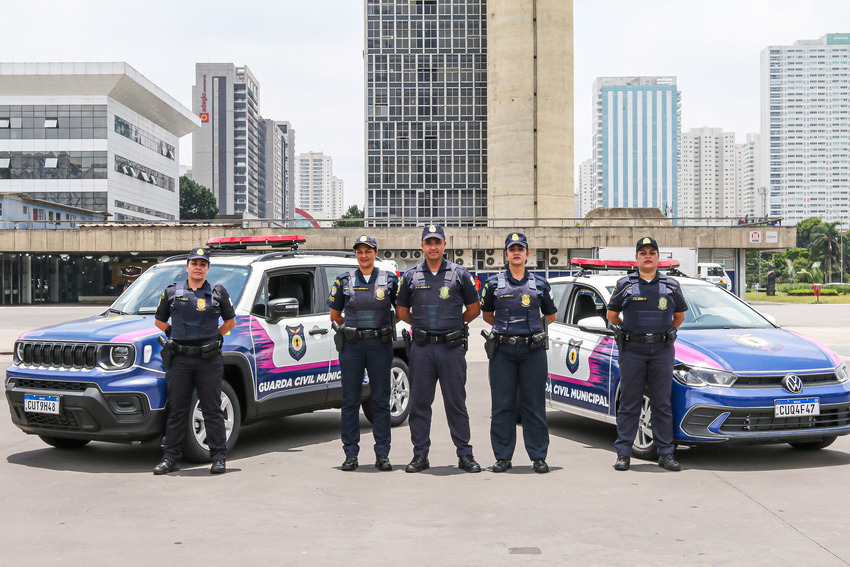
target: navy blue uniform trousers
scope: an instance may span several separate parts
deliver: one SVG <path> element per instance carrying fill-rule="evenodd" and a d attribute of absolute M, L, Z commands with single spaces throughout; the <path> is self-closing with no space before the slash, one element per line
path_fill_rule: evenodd
<path fill-rule="evenodd" d="M 342 383 L 341 438 L 345 455 L 359 455 L 360 428 L 359 420 L 364 372 L 368 370 L 373 421 L 374 449 L 376 455 L 388 455 L 390 450 L 391 432 L 390 434 L 391 414 L 389 401 L 391 388 L 391 372 L 393 353 L 391 342 L 383 343 L 380 338 L 359 339 L 356 343 L 346 342 L 339 357 Z"/>
<path fill-rule="evenodd" d="M 617 456 L 631 456 L 633 443 L 637 433 L 644 392 L 648 395 L 651 407 L 651 425 L 654 444 L 658 450 L 659 455 L 673 453 L 673 427 L 671 401 L 671 392 L 675 351 L 673 343 L 661 342 L 648 344 L 631 342 L 626 344 L 619 354 L 620 382 L 620 401 L 617 413 L 617 427 L 618 437 L 615 445 Z"/>
<path fill-rule="evenodd" d="M 219 354 L 209 358 L 177 354 L 173 357 L 172 362 L 166 373 L 168 410 L 163 456 L 174 461 L 178 460 L 182 454 L 181 446 L 187 431 L 187 421 L 193 418 L 189 415 L 192 392 L 196 388 L 204 420 L 204 426 L 211 459 L 226 459 L 226 433 L 221 404 L 221 391 L 223 375 L 223 357 Z"/>
<path fill-rule="evenodd" d="M 525 448 L 530 459 L 545 459 L 547 455 L 549 438 L 545 407 L 545 393 L 548 369 L 546 351 L 542 348 L 532 350 L 529 346 L 501 344 L 489 364 L 489 378 L 491 390 L 491 442 L 495 458 L 507 460 L 512 459 L 516 444 L 516 430 L 517 400 L 519 395 L 520 410 Z"/>
<path fill-rule="evenodd" d="M 437 381 L 439 382 L 451 436 L 458 456 L 471 454 L 469 417 L 467 412 L 465 387 L 467 371 L 465 352 L 462 346 L 449 348 L 443 343 L 420 346 L 412 343 L 410 352 L 411 408 L 409 419 L 410 432 L 415 455 L 428 453 L 431 444 L 430 437 L 432 406 L 435 397 Z"/>

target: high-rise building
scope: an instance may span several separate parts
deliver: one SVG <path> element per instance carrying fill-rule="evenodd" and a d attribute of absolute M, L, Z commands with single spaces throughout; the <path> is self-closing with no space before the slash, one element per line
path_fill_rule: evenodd
<path fill-rule="evenodd" d="M 196 182 L 210 189 L 216 198 L 221 214 L 242 216 L 250 218 L 260 216 L 261 199 L 259 181 L 259 121 L 260 85 L 247 66 L 238 67 L 231 63 L 196 63 L 196 82 L 193 88 L 193 110 L 201 119 L 201 128 L 193 133 L 193 175 Z"/>
<path fill-rule="evenodd" d="M 128 64 L 115 63 L 0 63 L 0 193 L 20 193 L 32 198 L 86 210 L 111 213 L 113 220 L 171 221 L 179 219 L 179 138 L 198 128 L 201 123 L 190 111 Z"/>
<path fill-rule="evenodd" d="M 693 128 L 681 136 L 680 171 L 678 181 L 679 191 L 677 217 L 704 219 L 743 216 L 737 181 L 737 170 L 735 134 L 716 128 Z"/>
<path fill-rule="evenodd" d="M 589 211 L 593 209 L 595 183 L 594 166 L 592 158 L 588 158 L 579 165 L 579 178 L 574 202 L 575 204 L 575 217 L 580 218 L 584 218 Z"/>
<path fill-rule="evenodd" d="M 259 193 L 262 197 L 259 202 L 258 217 L 272 219 L 282 219 L 284 206 L 284 175 L 285 161 L 287 154 L 285 145 L 287 141 L 273 119 L 259 119 L 258 177 Z"/>
<path fill-rule="evenodd" d="M 594 81 L 594 133 L 593 156 L 596 172 L 596 207 L 657 207 L 668 216 L 679 216 L 678 191 L 679 142 L 681 134 L 681 104 L 675 76 L 655 77 L 602 77 Z"/>
<path fill-rule="evenodd" d="M 516 219 L 534 219 L 533 224 L 560 224 L 574 213 L 573 110 L 573 0 L 487 0 L 487 94 L 488 98 L 487 137 L 488 166 L 487 191 L 490 226 L 514 226 Z"/>
<path fill-rule="evenodd" d="M 752 217 L 763 217 L 767 215 L 767 190 L 763 180 L 761 135 L 752 133 L 746 135 L 746 142 L 737 145 L 737 178 L 738 192 L 742 208 L 739 214 Z"/>
<path fill-rule="evenodd" d="M 276 124 L 281 134 L 281 140 L 282 152 L 284 160 L 282 176 L 283 182 L 283 203 L 282 218 L 291 220 L 295 218 L 295 130 L 288 121 L 275 121 Z"/>
<path fill-rule="evenodd" d="M 782 217 L 786 223 L 795 223 L 809 217 L 817 217 L 827 222 L 838 222 L 845 230 L 850 224 L 850 33 L 826 34 L 817 40 L 799 40 L 789 46 L 781 45 L 769 46 L 761 52 L 761 128 L 765 178 L 769 182 L 768 215 Z"/>
<path fill-rule="evenodd" d="M 326 219 L 319 224 L 323 226 L 330 226 L 331 222 L 327 219 L 339 219 L 343 213 L 343 182 L 333 175 L 332 158 L 321 152 L 307 152 L 299 154 L 296 160 L 296 187 L 295 206 L 316 219 Z"/>
<path fill-rule="evenodd" d="M 365 0 L 366 50 L 366 216 L 376 219 L 373 224 L 407 226 L 418 225 L 435 220 L 450 225 L 486 224 L 487 211 L 487 109 L 486 0 L 452 1 L 422 0 L 398 2 L 394 0 Z"/>

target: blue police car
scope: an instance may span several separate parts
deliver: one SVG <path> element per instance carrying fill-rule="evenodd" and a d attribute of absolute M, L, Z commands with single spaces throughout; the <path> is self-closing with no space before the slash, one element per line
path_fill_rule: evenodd
<path fill-rule="evenodd" d="M 680 282 L 688 307 L 675 345 L 676 363 L 673 375 L 672 400 L 675 439 L 678 444 L 723 443 L 787 443 L 799 449 L 820 449 L 832 443 L 838 436 L 850 433 L 850 383 L 844 361 L 827 347 L 794 331 L 782 329 L 735 296 L 711 283 L 686 277 L 673 276 Z M 549 378 L 546 398 L 552 408 L 615 424 L 620 383 L 616 344 L 605 317 L 607 303 L 620 275 L 590 274 L 595 270 L 627 270 L 634 262 L 583 260 L 576 262 L 583 271 L 577 276 L 554 278 L 550 281 L 558 310 L 558 319 L 549 328 Z M 656 456 L 650 425 L 652 417 L 649 402 L 645 399 L 632 455 L 653 460 Z"/>
<path fill-rule="evenodd" d="M 163 261 L 141 274 L 105 313 L 95 317 L 44 327 L 22 334 L 15 343 L 13 361 L 6 371 L 6 395 L 13 423 L 26 433 L 35 434 L 48 444 L 62 448 L 80 447 L 93 440 L 125 442 L 159 439 L 165 430 L 166 383 L 158 339 L 162 334 L 154 325 L 154 314 L 165 286 L 186 279 L 186 254 Z M 266 418 L 340 407 L 342 397 L 338 356 L 333 344 L 329 310 L 324 302 L 337 275 L 358 267 L 354 257 L 297 251 L 304 236 L 235 237 L 212 239 L 208 245 L 221 251 L 213 252 L 208 281 L 225 285 L 236 311 L 236 325 L 224 339 L 222 351 L 224 366 L 222 401 L 229 450 L 236 443 L 241 425 Z M 392 372 L 391 413 L 393 426 L 404 422 L 409 412 L 409 386 L 406 356 L 401 341 L 395 342 Z M 186 459 L 202 462 L 209 460 L 203 419 L 195 395 L 183 452 Z M 246 246 L 277 246 L 274 251 L 244 252 Z M 365 398 L 363 408 L 367 418 L 371 418 L 371 403 Z M 368 377 L 362 394 L 368 397 Z"/>

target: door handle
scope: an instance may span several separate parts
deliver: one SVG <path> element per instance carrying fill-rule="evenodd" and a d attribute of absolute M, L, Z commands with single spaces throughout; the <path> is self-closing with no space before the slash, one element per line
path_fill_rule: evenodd
<path fill-rule="evenodd" d="M 317 335 L 323 335 L 328 333 L 330 329 L 324 328 L 315 327 L 311 330 L 310 330 L 308 334 L 312 336 Z"/>

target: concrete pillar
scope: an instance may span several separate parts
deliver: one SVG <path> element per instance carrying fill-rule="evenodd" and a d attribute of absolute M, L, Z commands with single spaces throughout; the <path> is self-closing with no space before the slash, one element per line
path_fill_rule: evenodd
<path fill-rule="evenodd" d="M 492 226 L 530 225 L 529 222 L 498 221 L 515 218 L 532 219 L 574 217 L 573 198 L 573 51 L 572 0 L 490 0 L 487 5 L 488 31 L 488 211 Z M 535 221 L 535 225 L 560 224 Z"/>
<path fill-rule="evenodd" d="M 49 264 L 49 301 L 53 303 L 59 303 L 59 288 L 60 276 L 59 272 L 60 266 L 60 260 L 59 256 L 49 256 L 48 260 Z"/>
<path fill-rule="evenodd" d="M 25 254 L 20 257 L 19 295 L 21 304 L 32 304 L 32 258 L 29 254 Z"/>

